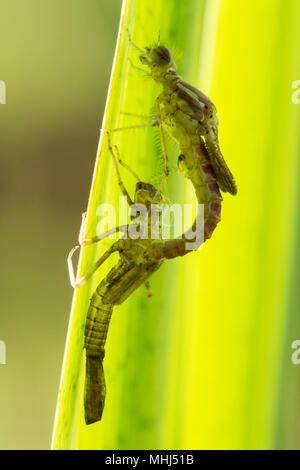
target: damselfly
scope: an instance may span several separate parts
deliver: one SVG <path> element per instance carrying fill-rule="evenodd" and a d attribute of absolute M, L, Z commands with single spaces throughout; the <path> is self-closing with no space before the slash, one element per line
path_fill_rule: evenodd
<path fill-rule="evenodd" d="M 176 72 L 176 64 L 168 48 L 158 44 L 144 51 L 133 43 L 130 38 L 130 42 L 140 53 L 140 61 L 147 66 L 153 80 L 162 86 L 163 90 L 156 100 L 155 107 L 157 120 L 153 123 L 158 125 L 162 151 L 165 164 L 165 174 L 169 174 L 169 164 L 163 130 L 165 129 L 177 143 L 181 151 L 185 174 L 191 181 L 195 189 L 198 201 L 203 202 L 206 216 L 205 238 L 210 238 L 221 216 L 221 207 L 222 197 L 219 190 L 233 194 L 237 194 L 237 185 L 221 153 L 218 138 L 218 120 L 216 114 L 216 108 L 209 98 L 200 91 L 183 80 Z"/>
<path fill-rule="evenodd" d="M 105 401 L 106 389 L 103 367 L 104 351 L 110 320 L 114 306 L 122 304 L 138 287 L 145 283 L 147 290 L 147 296 L 151 295 L 148 279 L 161 265 L 166 258 L 173 258 L 184 255 L 198 248 L 204 239 L 196 230 L 203 232 L 203 212 L 198 212 L 192 226 L 183 234 L 177 238 L 164 240 L 161 236 L 161 226 L 155 240 L 150 237 L 135 239 L 128 237 L 117 240 L 98 260 L 95 264 L 83 277 L 76 279 L 72 262 L 72 256 L 80 247 L 101 241 L 112 233 L 111 229 L 102 235 L 84 240 L 84 224 L 80 232 L 79 241 L 80 245 L 73 248 L 68 256 L 68 263 L 71 283 L 74 288 L 81 287 L 113 253 L 118 252 L 120 256 L 118 263 L 114 266 L 100 283 L 92 296 L 87 314 L 85 333 L 86 365 L 85 397 L 84 399 L 86 424 L 91 424 L 101 419 Z M 112 147 L 108 133 L 109 148 L 115 164 L 119 186 L 129 205 L 132 209 L 141 204 L 146 208 L 147 216 L 144 220 L 140 218 L 133 217 L 132 224 L 116 227 L 112 232 L 130 233 L 131 226 L 135 224 L 135 233 L 144 231 L 143 224 L 147 224 L 148 233 L 150 233 L 153 225 L 152 214 L 153 206 L 162 200 L 162 195 L 152 184 L 137 181 L 134 199 L 133 202 L 121 178 L 118 164 L 119 160 L 116 154 L 116 147 Z M 181 168 L 184 172 L 185 165 L 184 160 L 180 155 L 179 160 Z"/>

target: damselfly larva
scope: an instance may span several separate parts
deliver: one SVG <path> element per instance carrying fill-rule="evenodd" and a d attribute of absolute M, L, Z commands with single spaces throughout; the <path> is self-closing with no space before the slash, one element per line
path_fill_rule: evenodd
<path fill-rule="evenodd" d="M 151 239 L 152 215 L 153 205 L 161 201 L 162 195 L 152 184 L 137 181 L 134 200 L 133 202 L 121 179 L 115 150 L 110 143 L 110 139 L 108 134 L 109 147 L 116 167 L 119 185 L 122 192 L 126 197 L 131 210 L 135 208 L 137 204 L 143 205 L 146 209 L 147 216 L 145 220 L 133 218 L 132 223 L 109 231 L 101 235 L 85 240 L 81 229 L 79 239 L 80 245 L 72 249 L 68 258 L 68 263 L 71 283 L 74 288 L 81 287 L 109 257 L 113 252 L 119 252 L 120 260 L 100 283 L 92 296 L 87 314 L 85 333 L 86 366 L 85 396 L 84 401 L 86 425 L 101 420 L 105 400 L 106 390 L 103 367 L 104 349 L 111 316 L 114 306 L 122 304 L 138 287 L 145 283 L 149 297 L 150 295 L 148 279 L 161 265 L 166 258 L 173 258 L 184 255 L 199 248 L 203 240 L 203 223 L 205 232 L 211 220 L 203 218 L 203 213 L 199 211 L 191 228 L 178 238 L 164 240 L 161 236 L 161 226 L 155 239 Z M 95 264 L 83 277 L 76 279 L 72 262 L 73 253 L 82 246 L 101 241 L 113 232 L 121 232 L 130 233 L 131 224 L 136 224 L 135 232 L 141 232 L 146 228 L 142 226 L 147 223 L 149 236 L 145 238 L 134 239 L 127 235 L 127 238 L 121 238 L 115 242 L 111 246 L 99 259 Z M 180 155 L 179 159 L 181 171 L 185 168 L 184 157 Z"/>
<path fill-rule="evenodd" d="M 192 182 L 196 190 L 201 192 L 201 184 L 203 172 L 208 172 L 215 176 L 219 188 L 224 192 L 228 192 L 234 195 L 237 193 L 237 186 L 233 176 L 226 164 L 221 152 L 218 139 L 218 120 L 216 114 L 216 108 L 209 98 L 200 91 L 183 80 L 176 72 L 176 64 L 168 48 L 158 44 L 143 51 L 130 40 L 131 44 L 141 53 L 140 61 L 147 66 L 154 81 L 162 86 L 163 90 L 156 100 L 156 115 L 159 123 L 161 144 L 165 163 L 165 168 L 167 175 L 169 171 L 168 160 L 164 140 L 163 129 L 165 129 L 178 144 L 182 153 L 185 157 L 185 163 L 187 171 L 187 176 Z M 207 154 L 210 166 L 207 161 L 202 161 L 202 154 Z M 198 154 L 201 147 L 200 160 Z"/>

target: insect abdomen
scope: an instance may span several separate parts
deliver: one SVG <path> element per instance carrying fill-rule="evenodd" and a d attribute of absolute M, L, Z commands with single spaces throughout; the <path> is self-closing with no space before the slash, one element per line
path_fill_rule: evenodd
<path fill-rule="evenodd" d="M 101 356 L 103 354 L 109 326 L 113 308 L 113 306 L 109 304 L 105 304 L 102 302 L 102 298 L 96 291 L 92 297 L 87 315 L 85 331 L 85 346 L 87 355 L 96 355 Z"/>
<path fill-rule="evenodd" d="M 202 145 L 193 147 L 193 151 L 196 157 L 197 167 L 188 175 L 194 186 L 199 205 L 200 204 L 204 204 L 204 241 L 210 238 L 218 223 L 221 219 L 221 206 L 223 198 L 222 197 L 214 170 L 209 159 L 206 148 Z M 188 158 L 190 153 L 186 153 L 185 161 L 188 166 L 189 162 L 193 158 Z"/>
<path fill-rule="evenodd" d="M 85 331 L 86 365 L 85 392 L 84 400 L 85 410 L 85 420 L 86 424 L 91 424 L 97 421 L 101 420 L 105 402 L 106 388 L 103 366 L 103 361 L 105 353 L 104 349 L 113 307 L 112 305 L 103 303 L 102 298 L 96 291 L 92 297 L 87 315 Z"/>
<path fill-rule="evenodd" d="M 207 189 L 209 196 L 209 202 L 205 203 L 204 208 L 204 241 L 210 238 L 221 218 L 221 209 L 222 197 L 217 183 L 210 183 L 207 185 Z"/>

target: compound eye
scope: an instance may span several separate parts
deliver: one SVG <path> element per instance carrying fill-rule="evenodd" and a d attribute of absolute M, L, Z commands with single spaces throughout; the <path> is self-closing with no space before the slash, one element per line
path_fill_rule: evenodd
<path fill-rule="evenodd" d="M 143 188 L 143 183 L 142 182 L 138 182 L 136 185 L 136 190 L 139 190 Z"/>
<path fill-rule="evenodd" d="M 185 156 L 182 154 L 180 154 L 178 158 L 178 163 L 180 163 L 184 161 L 185 160 Z"/>
<path fill-rule="evenodd" d="M 155 52 L 159 59 L 160 63 L 165 64 L 169 63 L 171 60 L 171 54 L 169 50 L 166 47 L 160 46 L 157 48 L 156 48 Z"/>

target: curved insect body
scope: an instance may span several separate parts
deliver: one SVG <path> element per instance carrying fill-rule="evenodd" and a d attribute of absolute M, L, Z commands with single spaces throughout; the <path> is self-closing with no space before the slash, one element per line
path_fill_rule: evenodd
<path fill-rule="evenodd" d="M 221 219 L 221 206 L 223 198 L 220 192 L 216 176 L 207 153 L 206 149 L 203 144 L 198 146 L 194 145 L 184 149 L 185 153 L 179 157 L 179 168 L 186 177 L 191 180 L 194 186 L 197 198 L 204 206 L 204 240 L 210 238 L 216 226 Z"/>
<path fill-rule="evenodd" d="M 110 320 L 114 306 L 122 303 L 139 287 L 144 283 L 147 289 L 147 296 L 151 296 L 150 286 L 148 282 L 149 277 L 161 266 L 165 259 L 182 256 L 198 248 L 203 241 L 203 237 L 196 232 L 202 230 L 201 218 L 203 214 L 198 213 L 192 227 L 179 238 L 165 240 L 161 239 L 161 224 L 158 222 L 158 235 L 153 240 L 150 235 L 146 238 L 121 238 L 112 244 L 85 276 L 79 279 L 75 277 L 72 261 L 73 253 L 82 246 L 98 242 L 110 235 L 112 231 L 109 231 L 102 235 L 87 239 L 83 238 L 84 220 L 79 239 L 80 245 L 72 249 L 69 255 L 68 261 L 71 284 L 74 288 L 79 287 L 88 280 L 109 257 L 113 253 L 118 252 L 120 257 L 119 261 L 99 284 L 91 299 L 87 315 L 85 331 L 86 366 L 85 397 L 85 418 L 86 424 L 91 424 L 101 419 L 105 401 L 106 389 L 103 365 L 104 351 Z M 162 197 L 159 191 L 150 184 L 139 181 L 136 185 L 134 201 L 132 201 L 120 177 L 117 159 L 108 134 L 109 147 L 116 167 L 119 187 L 126 198 L 131 209 L 142 203 L 146 209 L 147 218 L 137 218 L 132 215 L 132 223 L 125 226 L 117 227 L 114 231 L 129 233 L 132 226 L 140 233 L 147 228 L 149 235 L 154 224 L 152 218 L 153 205 L 161 202 Z M 211 236 L 209 224 L 214 222 L 214 216 L 212 211 L 211 216 L 204 222 L 207 237 Z M 180 167 L 184 173 L 189 172 L 186 167 L 185 158 L 182 154 L 179 158 Z M 192 248 L 186 244 L 195 242 Z M 212 184 L 209 179 L 206 185 Z"/>
<path fill-rule="evenodd" d="M 237 186 L 233 176 L 225 162 L 220 149 L 218 139 L 218 120 L 216 114 L 216 108 L 209 98 L 200 91 L 183 80 L 176 72 L 176 65 L 169 50 L 165 47 L 159 45 L 149 49 L 144 52 L 132 43 L 141 53 L 140 60 L 144 64 L 149 68 L 152 78 L 163 87 L 163 91 L 158 97 L 156 103 L 156 111 L 160 126 L 165 128 L 168 132 L 177 142 L 182 152 L 187 156 L 185 150 L 187 146 L 199 145 L 204 144 L 216 177 L 218 185 L 223 192 L 229 192 L 234 195 L 237 193 Z M 161 142 L 165 160 L 166 172 L 168 174 L 168 164 L 164 142 Z M 163 140 L 162 132 L 160 132 L 161 139 Z"/>
<path fill-rule="evenodd" d="M 176 72 L 176 65 L 168 49 L 161 46 L 143 51 L 133 44 L 141 53 L 141 61 L 149 67 L 154 80 L 162 85 L 163 89 L 156 102 L 156 111 L 165 163 L 166 174 L 170 173 L 163 133 L 164 127 L 177 142 L 181 151 L 178 161 L 179 170 L 191 181 L 195 189 L 198 204 L 204 204 L 204 217 L 199 211 L 191 228 L 179 237 L 169 240 L 162 240 L 160 226 L 155 240 L 148 237 L 141 239 L 121 238 L 104 253 L 86 275 L 77 280 L 75 276 L 72 261 L 73 254 L 80 246 L 75 247 L 69 254 L 68 260 L 71 283 L 75 288 L 80 286 L 90 278 L 112 253 L 119 252 L 120 259 L 98 286 L 91 299 L 87 315 L 85 333 L 86 365 L 85 400 L 85 416 L 86 424 L 91 424 L 101 419 L 105 401 L 106 389 L 103 365 L 104 351 L 110 321 L 114 306 L 122 303 L 139 287 L 144 283 L 147 289 L 147 296 L 151 296 L 148 279 L 162 264 L 164 260 L 185 255 L 198 248 L 206 239 L 210 238 L 221 217 L 221 208 L 222 198 L 220 190 L 233 194 L 237 194 L 237 187 L 234 179 L 224 160 L 219 147 L 218 136 L 218 123 L 215 106 L 204 94 L 184 81 Z M 108 131 L 108 143 L 116 168 L 118 183 L 130 206 L 137 204 L 145 204 L 148 215 L 153 204 L 161 201 L 160 192 L 152 185 L 139 181 L 136 186 L 135 199 L 132 201 L 121 179 L 118 167 L 118 160 L 111 145 Z M 111 231 L 98 237 L 83 240 L 82 229 L 79 239 L 81 246 L 97 242 L 110 235 Z M 130 226 L 115 227 L 115 232 L 128 232 Z M 151 214 L 146 223 L 149 233 L 152 223 Z M 136 224 L 143 230 L 145 223 L 140 221 Z M 199 237 L 197 231 L 204 231 L 204 237 Z"/>

